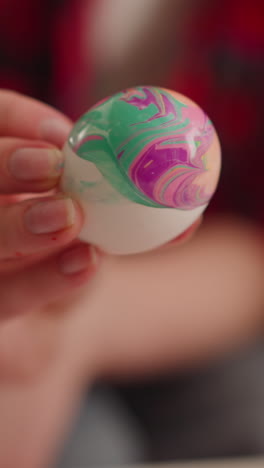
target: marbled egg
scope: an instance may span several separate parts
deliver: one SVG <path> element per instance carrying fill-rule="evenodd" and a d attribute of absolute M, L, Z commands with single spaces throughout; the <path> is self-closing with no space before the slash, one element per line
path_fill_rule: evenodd
<path fill-rule="evenodd" d="M 73 161 L 67 173 L 68 180 L 65 184 L 66 190 L 78 193 L 85 203 L 93 203 L 109 205 L 121 204 L 124 218 L 124 204 L 126 200 L 127 217 L 131 206 L 135 212 L 135 205 L 149 209 L 144 216 L 151 218 L 150 209 L 156 209 L 156 216 L 160 221 L 174 217 L 167 236 L 163 234 L 162 239 L 151 242 L 150 248 L 173 237 L 173 225 L 175 225 L 175 236 L 180 234 L 190 226 L 204 210 L 216 189 L 221 165 L 221 154 L 219 141 L 212 123 L 202 109 L 189 99 L 179 93 L 156 87 L 138 87 L 125 90 L 103 100 L 90 109 L 75 125 L 68 142 L 71 153 L 88 164 L 79 166 L 76 175 Z M 142 237 L 149 235 L 145 220 L 143 229 L 140 221 Z M 156 232 L 152 221 L 150 225 L 153 239 Z M 135 235 L 140 238 L 135 219 Z M 126 235 L 126 230 L 121 228 L 121 235 Z M 111 232 L 110 223 L 104 228 Z M 159 215 L 165 209 L 167 214 Z M 96 177 L 94 171 L 91 167 L 96 167 Z M 120 219 L 120 225 L 126 221 Z M 143 215 L 140 209 L 140 219 Z"/>

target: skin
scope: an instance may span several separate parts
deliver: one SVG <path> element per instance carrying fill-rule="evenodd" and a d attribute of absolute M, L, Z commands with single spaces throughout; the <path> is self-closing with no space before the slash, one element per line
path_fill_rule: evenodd
<path fill-rule="evenodd" d="M 60 447 L 84 392 L 93 381 L 101 377 L 129 378 L 199 365 L 227 352 L 262 332 L 263 318 L 263 245 L 261 235 L 255 227 L 237 219 L 219 219 L 205 223 L 187 244 L 184 239 L 149 254 L 127 257 L 113 258 L 97 253 L 97 262 L 80 274 L 64 277 L 58 270 L 58 260 L 65 250 L 76 248 L 79 244 L 76 240 L 82 221 L 82 213 L 68 233 L 59 233 L 56 247 L 50 245 L 48 238 L 33 253 L 22 259 L 12 258 L 6 263 L 2 262 L 0 290 L 2 319 L 0 325 L 0 467 L 42 468 L 51 463 Z M 55 115 L 53 110 L 26 98 L 1 91 L 0 98 L 5 105 L 0 105 L 0 155 L 3 137 L 29 139 L 33 146 L 39 138 L 39 121 L 49 115 Z M 16 210 L 16 219 L 21 213 L 21 206 L 13 192 L 2 201 L 12 204 L 12 209 Z M 10 233 L 14 225 L 5 215 L 6 211 L 0 211 L 1 223 Z M 1 117 L 1 109 L 9 109 L 8 128 Z M 27 110 L 27 122 L 17 118 L 19 109 Z M 38 187 L 23 187 L 19 190 L 26 193 L 38 192 Z M 15 252 L 17 242 L 21 242 L 21 232 L 13 235 Z M 24 236 L 24 246 L 32 243 Z M 4 179 L 0 168 L 0 182 Z M 7 295 L 6 290 L 16 293 Z M 56 118 L 64 118 L 56 113 Z"/>
<path fill-rule="evenodd" d="M 22 148 L 38 149 L 60 147 L 63 143 L 71 127 L 71 123 L 61 114 L 45 105 L 23 96 L 0 89 L 0 220 L 0 295 L 1 299 L 0 322 L 3 326 L 0 330 L 0 377 L 6 374 L 10 375 L 23 372 L 23 358 L 13 366 L 9 364 L 9 349 L 5 342 L 5 328 L 7 319 L 19 317 L 27 313 L 44 310 L 52 302 L 64 297 L 90 277 L 94 270 L 94 266 L 88 261 L 87 268 L 79 274 L 71 275 L 63 275 L 59 270 L 60 258 L 68 251 L 73 251 L 73 243 L 82 226 L 82 212 L 75 201 L 76 214 L 74 225 L 52 234 L 33 234 L 25 228 L 24 217 L 26 211 L 40 201 L 50 200 L 58 198 L 56 191 L 60 173 L 55 177 L 33 181 L 21 181 L 12 175 L 9 169 L 11 154 L 16 150 Z M 48 118 L 59 122 L 59 132 L 50 132 L 50 142 L 44 141 L 41 137 L 42 122 L 46 122 Z M 89 261 L 89 254 L 87 246 L 83 246 L 84 253 Z M 17 341 L 18 356 L 20 351 L 20 345 Z M 26 346 L 30 349 L 32 344 L 28 342 Z M 22 118 L 25 113 L 28 119 Z"/>

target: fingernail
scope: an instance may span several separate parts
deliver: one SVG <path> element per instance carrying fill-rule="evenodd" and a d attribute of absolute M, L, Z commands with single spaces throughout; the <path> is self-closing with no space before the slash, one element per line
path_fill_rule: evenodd
<path fill-rule="evenodd" d="M 52 119 L 47 119 L 42 121 L 39 128 L 39 137 L 56 145 L 61 147 L 67 139 L 72 127 L 72 125 L 66 121 L 58 119 L 50 118 Z"/>
<path fill-rule="evenodd" d="M 65 275 L 71 275 L 75 274 L 80 273 L 92 267 L 96 267 L 97 261 L 97 256 L 94 247 L 86 245 L 82 246 L 75 247 L 75 248 L 63 254 L 59 261 L 59 268 L 61 272 Z"/>
<path fill-rule="evenodd" d="M 10 173 L 18 180 L 27 181 L 33 181 L 42 180 L 50 178 L 58 178 L 62 170 L 63 162 L 62 154 L 57 148 L 19 148 L 10 157 L 8 165 Z"/>
<path fill-rule="evenodd" d="M 33 234 L 38 234 L 53 233 L 68 228 L 74 224 L 75 218 L 75 207 L 73 201 L 70 199 L 58 199 L 38 203 L 30 207 L 25 213 L 24 220 L 26 228 Z"/>

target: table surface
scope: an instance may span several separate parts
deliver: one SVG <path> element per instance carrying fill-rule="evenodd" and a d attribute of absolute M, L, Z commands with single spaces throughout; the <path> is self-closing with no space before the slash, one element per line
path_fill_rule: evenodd
<path fill-rule="evenodd" d="M 141 468 L 264 468 L 264 458 L 245 458 L 247 459 L 231 460 L 227 460 L 229 459 L 218 461 L 203 461 L 195 462 L 187 463 L 189 462 L 179 463 L 164 464 L 150 465 L 145 465 Z"/>

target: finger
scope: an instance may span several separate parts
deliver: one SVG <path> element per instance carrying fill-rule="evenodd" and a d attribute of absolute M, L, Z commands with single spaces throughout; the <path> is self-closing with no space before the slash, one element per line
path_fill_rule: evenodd
<path fill-rule="evenodd" d="M 67 137 L 72 126 L 71 121 L 58 111 L 47 105 L 30 98 L 11 91 L 1 89 L 0 92 L 0 135 L 5 136 L 12 136 L 30 139 L 39 139 L 46 140 L 57 145 L 62 146 Z"/>
<path fill-rule="evenodd" d="M 180 235 L 165 245 L 163 248 L 182 245 L 189 241 L 195 234 L 201 225 L 203 220 L 203 216 L 202 216 L 186 230 Z"/>
<path fill-rule="evenodd" d="M 39 141 L 26 140 L 11 138 L 0 138 L 0 194 L 25 193 L 32 193 L 36 192 L 47 191 L 55 187 L 61 174 L 63 163 L 62 153 L 55 147 L 47 143 Z"/>
<path fill-rule="evenodd" d="M 97 270 L 99 263 L 99 259 L 93 247 L 81 243 L 66 250 L 55 257 L 50 258 L 42 263 L 15 274 L 3 276 L 0 281 L 0 295 L 1 299 L 0 318 L 3 319 L 38 311 L 50 304 L 63 299 L 72 293 L 72 291 L 87 281 Z"/>
<path fill-rule="evenodd" d="M 0 207 L 0 260 L 8 261 L 14 258 L 21 258 L 57 248 L 60 248 L 69 243 L 76 238 L 81 228 L 83 216 L 79 205 L 71 199 L 59 196 L 49 197 L 27 200 L 17 204 Z"/>

